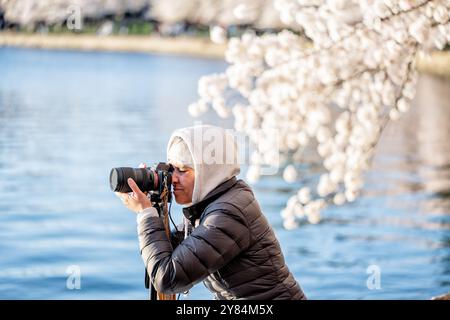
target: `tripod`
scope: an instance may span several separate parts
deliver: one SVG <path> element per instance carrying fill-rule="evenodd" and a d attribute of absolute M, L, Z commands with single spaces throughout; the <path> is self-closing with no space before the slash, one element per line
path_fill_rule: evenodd
<path fill-rule="evenodd" d="M 151 194 L 150 199 L 153 203 L 159 214 L 159 216 L 163 218 L 164 227 L 166 235 L 170 242 L 170 227 L 169 223 L 170 213 L 169 202 L 170 204 L 172 200 L 171 193 L 171 176 L 169 168 L 164 165 L 160 163 L 157 168 L 158 172 L 158 177 L 160 182 L 159 185 L 160 186 L 159 191 Z M 157 292 L 152 283 L 146 267 L 145 270 L 145 288 L 149 290 L 149 300 L 176 300 L 176 294 L 166 294 Z"/>

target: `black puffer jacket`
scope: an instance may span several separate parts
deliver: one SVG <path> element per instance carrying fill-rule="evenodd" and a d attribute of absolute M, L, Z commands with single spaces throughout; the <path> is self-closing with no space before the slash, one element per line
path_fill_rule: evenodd
<path fill-rule="evenodd" d="M 216 299 L 306 299 L 300 287 L 287 267 L 279 244 L 272 229 L 263 214 L 249 186 L 244 182 L 234 177 L 217 187 L 206 196 L 204 200 L 193 206 L 183 209 L 183 213 L 193 222 L 199 218 L 199 224 L 186 239 L 177 245 L 176 236 L 170 242 L 166 236 L 161 218 L 149 217 L 143 220 L 138 227 L 141 252 L 142 257 L 156 289 L 166 294 L 184 292 L 200 281 L 204 281 L 206 287 L 215 294 Z"/>

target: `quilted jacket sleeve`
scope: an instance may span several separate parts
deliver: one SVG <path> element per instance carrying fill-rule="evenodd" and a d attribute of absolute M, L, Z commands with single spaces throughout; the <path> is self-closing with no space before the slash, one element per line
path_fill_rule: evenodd
<path fill-rule="evenodd" d="M 188 290 L 195 284 L 203 280 L 209 275 L 224 266 L 249 247 L 250 243 L 250 232 L 240 211 L 225 207 L 212 211 L 205 215 L 197 228 L 174 249 L 164 230 L 162 219 L 155 217 L 149 217 L 140 222 L 138 229 L 141 255 L 148 272 L 157 291 L 167 294 L 178 293 Z"/>

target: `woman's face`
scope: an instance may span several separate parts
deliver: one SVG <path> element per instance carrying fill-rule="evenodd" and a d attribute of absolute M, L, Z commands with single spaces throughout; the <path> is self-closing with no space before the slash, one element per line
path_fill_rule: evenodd
<path fill-rule="evenodd" d="M 192 202 L 192 198 L 194 186 L 195 178 L 195 170 L 189 167 L 177 166 L 174 165 L 174 170 L 172 174 L 173 194 L 174 192 L 175 199 L 178 204 L 187 204 Z"/>

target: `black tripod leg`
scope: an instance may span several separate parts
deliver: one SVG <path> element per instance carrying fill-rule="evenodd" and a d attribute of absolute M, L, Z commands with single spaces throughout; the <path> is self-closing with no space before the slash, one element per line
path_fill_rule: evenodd
<path fill-rule="evenodd" d="M 157 292 L 153 285 L 151 283 L 150 278 L 148 274 L 147 269 L 145 269 L 145 288 L 148 289 L 149 289 L 149 300 L 157 300 Z"/>
<path fill-rule="evenodd" d="M 150 300 L 158 300 L 157 297 L 157 292 L 153 285 L 151 285 L 150 292 Z"/>
<path fill-rule="evenodd" d="M 146 268 L 145 271 L 145 288 L 148 289 L 149 289 L 149 300 L 157 300 L 157 292 L 153 285 L 152 284 Z M 153 207 L 157 209 L 159 215 L 160 215 L 161 209 L 160 207 L 156 202 Z"/>

